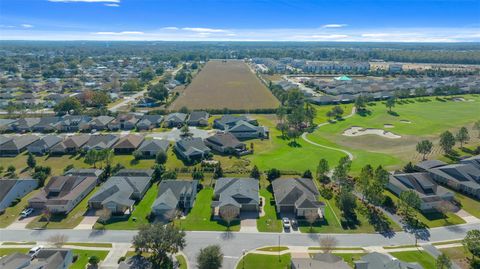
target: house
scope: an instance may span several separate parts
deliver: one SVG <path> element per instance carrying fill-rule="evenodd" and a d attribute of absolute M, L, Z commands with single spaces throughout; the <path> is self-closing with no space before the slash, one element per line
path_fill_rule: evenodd
<path fill-rule="evenodd" d="M 162 122 L 163 122 L 163 116 L 159 115 L 144 115 L 137 123 L 136 125 L 138 130 L 140 131 L 147 130 L 151 130 L 151 129 L 160 127 Z"/>
<path fill-rule="evenodd" d="M 223 154 L 243 155 L 249 153 L 246 148 L 245 143 L 240 142 L 233 134 L 229 133 L 221 133 L 219 132 L 214 135 L 209 137 L 205 139 L 205 144 L 213 150 Z"/>
<path fill-rule="evenodd" d="M 124 213 L 128 210 L 130 213 L 133 209 L 133 205 L 142 198 L 150 186 L 151 176 L 116 176 L 110 177 L 93 196 L 89 199 L 88 203 L 90 208 L 97 209 L 107 208 L 112 214 L 120 214 Z"/>
<path fill-rule="evenodd" d="M 88 141 L 90 139 L 90 135 L 82 134 L 80 135 L 75 135 L 67 137 L 61 142 L 51 147 L 50 152 L 50 154 L 74 154 L 78 152 Z"/>
<path fill-rule="evenodd" d="M 389 176 L 389 181 L 386 188 L 388 189 L 398 196 L 405 191 L 412 190 L 420 197 L 421 201 L 420 210 L 425 212 L 432 211 L 436 211 L 443 202 L 450 202 L 454 200 L 454 194 L 442 186 L 438 186 L 428 172 L 420 172 L 418 173 L 403 173 L 393 174 Z"/>
<path fill-rule="evenodd" d="M 291 262 L 291 268 L 294 269 L 351 269 L 351 267 L 340 257 L 330 253 L 317 253 L 312 256 L 314 257 L 304 258 L 296 258 L 292 257 Z"/>
<path fill-rule="evenodd" d="M 110 134 L 100 134 L 96 135 L 91 135 L 89 139 L 84 145 L 82 148 L 87 151 L 92 149 L 99 150 L 109 149 L 112 148 L 119 139 L 120 138 L 116 135 Z"/>
<path fill-rule="evenodd" d="M 259 196 L 259 181 L 252 178 L 218 178 L 215 184 L 214 194 L 212 204 L 211 206 L 214 212 L 214 215 L 220 215 L 221 217 L 223 211 L 231 209 L 237 211 L 237 215 L 243 212 L 258 212 L 260 199 Z"/>
<path fill-rule="evenodd" d="M 13 139 L 10 137 L 8 137 L 3 135 L 0 135 L 0 145 L 1 145 L 11 140 Z"/>
<path fill-rule="evenodd" d="M 110 116 L 100 116 L 92 119 L 89 123 L 90 129 L 95 130 L 106 130 L 108 127 L 108 123 L 109 123 L 115 119 L 116 118 L 114 118 Z"/>
<path fill-rule="evenodd" d="M 279 213 L 290 214 L 294 214 L 298 217 L 304 217 L 308 214 L 312 213 L 317 214 L 321 219 L 323 216 L 324 204 L 318 201 L 319 196 L 319 192 L 312 180 L 313 179 L 301 178 L 292 178 L 290 179 L 277 179 L 272 182 L 273 191 L 276 207 L 276 211 Z"/>
<path fill-rule="evenodd" d="M 63 141 L 63 138 L 60 137 L 55 135 L 48 135 L 34 142 L 28 146 L 27 147 L 27 151 L 33 154 L 42 155 L 47 154 L 52 147 L 59 143 Z"/>
<path fill-rule="evenodd" d="M 200 160 L 205 158 L 210 153 L 210 149 L 207 147 L 202 139 L 197 137 L 197 138 L 191 137 L 193 138 L 185 138 L 180 140 L 175 143 L 174 149 L 183 159 L 187 161 Z"/>
<path fill-rule="evenodd" d="M 0 268 L 5 269 L 65 269 L 69 268 L 73 261 L 73 254 L 72 250 L 68 249 L 62 249 L 44 248 L 39 250 L 37 254 L 33 258 L 29 255 L 16 252 L 9 255 L 5 256 L 0 259 Z"/>
<path fill-rule="evenodd" d="M 118 130 L 131 130 L 135 128 L 138 121 L 139 121 L 140 117 L 140 116 L 133 114 L 120 114 L 113 120 L 107 124 L 109 130 L 113 131 Z"/>
<path fill-rule="evenodd" d="M 264 138 L 268 138 L 269 136 L 269 132 L 267 128 L 262 126 L 256 126 L 246 121 L 241 120 L 236 122 L 234 122 L 236 123 L 224 131 L 232 134 L 239 139 L 243 139 Z"/>
<path fill-rule="evenodd" d="M 190 126 L 208 126 L 209 113 L 205 111 L 194 111 L 190 113 L 187 123 Z"/>
<path fill-rule="evenodd" d="M 60 122 L 61 118 L 59 117 L 42 117 L 39 122 L 32 127 L 32 131 L 37 132 L 52 132 L 56 130 L 55 127 L 56 124 Z"/>
<path fill-rule="evenodd" d="M 148 140 L 144 140 L 140 146 L 138 147 L 137 151 L 141 152 L 144 157 L 156 157 L 157 153 L 161 151 L 166 153 L 170 145 L 170 142 L 166 140 L 156 139 L 150 139 Z"/>
<path fill-rule="evenodd" d="M 40 118 L 23 118 L 19 119 L 10 125 L 10 127 L 11 131 L 20 132 L 29 132 L 33 130 L 33 126 L 34 126 L 40 122 Z"/>
<path fill-rule="evenodd" d="M 255 120 L 249 118 L 245 116 L 240 116 L 224 115 L 219 119 L 215 119 L 214 122 L 213 127 L 217 129 L 223 130 L 225 131 L 236 125 L 237 122 L 240 121 L 248 122 L 249 123 L 256 126 L 259 123 Z"/>
<path fill-rule="evenodd" d="M 363 256 L 360 260 L 354 261 L 354 269 L 385 269 L 389 268 L 402 269 L 423 269 L 423 267 L 417 263 L 409 263 L 401 261 L 389 255 L 376 252 L 372 252 Z"/>
<path fill-rule="evenodd" d="M 80 131 L 87 130 L 90 128 L 89 123 L 92 119 L 92 118 L 88 116 L 78 115 L 66 115 L 56 124 L 55 125 L 55 129 L 59 132 L 75 132 Z"/>
<path fill-rule="evenodd" d="M 158 216 L 164 216 L 173 210 L 189 211 L 193 206 L 197 194 L 198 184 L 198 180 L 187 181 L 183 180 L 162 180 L 159 184 L 159 189 L 155 200 L 152 206 L 152 213 Z"/>
<path fill-rule="evenodd" d="M 0 119 L 0 132 L 4 132 L 10 130 L 11 132 L 11 125 L 15 123 L 18 120 L 14 119 Z"/>
<path fill-rule="evenodd" d="M 19 135 L 21 136 L 16 136 L 4 143 L 0 145 L 0 156 L 15 156 L 19 154 L 24 151 L 27 147 L 28 146 L 39 139 L 37 136 L 31 135 Z"/>
<path fill-rule="evenodd" d="M 69 176 L 77 175 L 78 176 L 95 177 L 100 178 L 104 171 L 100 169 L 88 168 L 76 169 L 78 168 L 73 168 L 64 173 L 64 175 Z"/>
<path fill-rule="evenodd" d="M 0 192 L 0 213 L 6 208 L 10 206 L 15 200 L 23 198 L 27 194 L 34 190 L 38 186 L 38 181 L 34 179 L 27 178 L 23 179 L 0 179 L 0 186 L 1 184 Z"/>
<path fill-rule="evenodd" d="M 165 116 L 164 121 L 164 126 L 170 128 L 183 126 L 187 118 L 187 114 L 183 113 L 172 113 Z"/>
<path fill-rule="evenodd" d="M 144 136 L 142 135 L 129 134 L 125 136 L 120 138 L 117 143 L 113 146 L 114 152 L 117 154 L 126 154 L 131 153 L 137 149 L 142 143 L 144 140 Z"/>
<path fill-rule="evenodd" d="M 95 187 L 97 183 L 98 177 L 89 175 L 84 175 L 73 170 L 68 172 L 63 176 L 55 176 L 50 179 L 45 187 L 35 196 L 28 201 L 29 207 L 40 209 L 47 209 L 54 213 L 62 213 L 67 214 L 91 192 Z M 103 170 L 100 170 L 92 174 L 101 174 Z"/>

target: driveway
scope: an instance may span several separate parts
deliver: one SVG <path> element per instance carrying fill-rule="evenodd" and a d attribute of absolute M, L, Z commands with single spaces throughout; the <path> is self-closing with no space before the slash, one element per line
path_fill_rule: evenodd
<path fill-rule="evenodd" d="M 7 229 L 12 230 L 21 229 L 25 229 L 28 224 L 41 214 L 40 210 L 35 210 L 29 217 L 25 218 L 16 218 L 18 219 L 6 228 Z"/>
<path fill-rule="evenodd" d="M 97 221 L 99 217 L 94 215 L 92 216 L 85 216 L 82 221 L 81 221 L 79 225 L 78 225 L 73 229 L 80 230 L 90 230 L 94 227 L 93 226 Z"/>

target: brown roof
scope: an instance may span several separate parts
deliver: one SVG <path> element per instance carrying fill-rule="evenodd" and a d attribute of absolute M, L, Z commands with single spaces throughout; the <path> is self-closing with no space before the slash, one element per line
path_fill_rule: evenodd
<path fill-rule="evenodd" d="M 144 138 L 142 135 L 138 135 L 130 134 L 120 138 L 120 139 L 114 146 L 113 148 L 116 149 L 126 148 L 130 149 L 133 148 L 135 149 L 139 147 L 142 142 L 143 142 Z"/>

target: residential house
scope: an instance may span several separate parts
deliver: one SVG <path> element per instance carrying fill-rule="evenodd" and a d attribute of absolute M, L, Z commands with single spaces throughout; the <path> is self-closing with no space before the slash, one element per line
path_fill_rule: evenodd
<path fill-rule="evenodd" d="M 9 255 L 5 256 L 0 259 L 0 268 L 5 269 L 65 269 L 69 268 L 73 261 L 73 254 L 72 250 L 68 249 L 62 249 L 44 248 L 39 250 L 37 254 L 33 258 L 29 255 L 16 252 Z"/>
<path fill-rule="evenodd" d="M 86 143 L 82 148 L 87 151 L 92 149 L 99 150 L 109 149 L 112 148 L 119 139 L 119 135 L 109 134 L 99 134 L 97 135 L 91 135 L 89 139 Z"/>
<path fill-rule="evenodd" d="M 223 211 L 232 209 L 239 214 L 242 212 L 258 212 L 259 206 L 259 182 L 257 179 L 249 178 L 220 178 L 216 180 L 213 200 L 211 206 L 215 215 L 222 215 Z"/>
<path fill-rule="evenodd" d="M 61 119 L 62 118 L 54 116 L 52 117 L 44 117 L 40 118 L 40 121 L 32 127 L 32 131 L 37 132 L 52 132 L 56 130 L 55 127 L 55 125 L 59 123 Z"/>
<path fill-rule="evenodd" d="M 114 152 L 117 154 L 127 154 L 131 153 L 137 149 L 142 143 L 144 140 L 144 135 L 129 134 L 125 136 L 120 138 L 117 143 L 113 146 Z"/>
<path fill-rule="evenodd" d="M 402 269 L 423 269 L 423 267 L 417 263 L 409 263 L 401 261 L 395 258 L 388 254 L 384 254 L 376 252 L 372 252 L 363 256 L 360 260 L 354 261 L 354 269 L 385 269 L 389 268 Z"/>
<path fill-rule="evenodd" d="M 400 173 L 389 175 L 389 181 L 387 185 L 387 188 L 399 197 L 402 192 L 411 190 L 418 194 L 421 200 L 420 210 L 425 212 L 432 211 L 436 211 L 443 202 L 451 202 L 454 198 L 454 194 L 443 187 L 436 184 L 428 172 L 421 172 L 417 173 Z"/>
<path fill-rule="evenodd" d="M 166 153 L 170 145 L 170 142 L 166 140 L 160 139 L 150 139 L 148 140 L 144 140 L 140 146 L 138 147 L 137 151 L 141 152 L 144 157 L 156 157 L 157 153 L 161 151 Z"/>
<path fill-rule="evenodd" d="M 93 196 L 89 199 L 88 203 L 90 208 L 97 209 L 107 208 L 112 214 L 122 214 L 128 211 L 133 211 L 133 205 L 142 198 L 150 186 L 151 176 L 116 176 L 110 177 Z"/>
<path fill-rule="evenodd" d="M 240 116 L 224 115 L 220 118 L 214 120 L 213 127 L 217 129 L 223 130 L 225 131 L 236 125 L 237 122 L 240 121 L 248 122 L 249 123 L 256 126 L 258 123 L 256 120 L 248 118 L 247 116 Z"/>
<path fill-rule="evenodd" d="M 46 208 L 53 213 L 62 213 L 67 214 L 91 192 L 95 187 L 97 183 L 98 177 L 94 176 L 87 176 L 80 174 L 76 174 L 75 171 L 70 171 L 63 176 L 55 176 L 50 179 L 45 187 L 35 196 L 28 201 L 29 206 L 33 208 L 42 209 Z M 94 174 L 101 174 L 101 170 Z"/>
<path fill-rule="evenodd" d="M 76 175 L 76 176 L 95 177 L 100 178 L 104 171 L 105 170 L 90 168 L 83 168 L 79 169 L 77 168 L 73 168 L 64 173 L 65 176 L 72 176 Z"/>
<path fill-rule="evenodd" d="M 0 132 L 4 132 L 10 130 L 11 130 L 11 125 L 15 123 L 18 120 L 14 119 L 0 119 Z"/>
<path fill-rule="evenodd" d="M 10 206 L 15 200 L 23 198 L 27 194 L 34 190 L 38 186 L 38 181 L 34 179 L 27 178 L 23 179 L 0 179 L 0 213 L 6 208 Z"/>
<path fill-rule="evenodd" d="M 56 124 L 55 125 L 55 129 L 59 132 L 75 132 L 80 131 L 89 130 L 90 128 L 89 122 L 91 122 L 92 118 L 88 116 L 78 115 L 66 115 Z"/>
<path fill-rule="evenodd" d="M 0 145 L 1 145 L 13 139 L 13 138 L 2 135 L 0 135 Z"/>
<path fill-rule="evenodd" d="M 210 149 L 207 147 L 202 139 L 197 137 L 193 137 L 189 138 L 185 138 L 180 140 L 176 142 L 174 147 L 175 151 L 180 155 L 180 157 L 187 161 L 200 160 L 205 158 L 210 153 Z"/>
<path fill-rule="evenodd" d="M 294 214 L 298 217 L 305 217 L 306 215 L 311 213 L 316 214 L 321 218 L 323 217 L 324 204 L 318 201 L 319 196 L 319 192 L 312 179 L 304 178 L 293 178 L 289 179 L 277 179 L 272 182 L 273 191 L 277 212 L 285 214 Z"/>
<path fill-rule="evenodd" d="M 40 122 L 40 118 L 20 118 L 15 122 L 10 125 L 10 130 L 16 132 L 22 132 L 20 133 L 26 132 L 30 132 L 33 130 L 33 126 L 34 126 Z"/>
<path fill-rule="evenodd" d="M 296 258 L 292 257 L 291 262 L 291 268 L 294 269 L 351 269 L 351 267 L 340 257 L 330 253 L 315 253 L 312 257 L 304 258 Z"/>
<path fill-rule="evenodd" d="M 144 115 L 137 123 L 136 125 L 138 130 L 140 131 L 147 130 L 151 130 L 151 129 L 160 127 L 163 120 L 163 116 L 159 115 Z"/>
<path fill-rule="evenodd" d="M 267 128 L 262 126 L 256 126 L 246 121 L 240 120 L 241 121 L 236 121 L 234 125 L 233 125 L 224 131 L 232 134 L 239 139 L 243 139 L 264 138 L 268 138 L 269 136 L 269 132 Z"/>
<path fill-rule="evenodd" d="M 33 154 L 42 155 L 49 153 L 50 149 L 57 144 L 63 141 L 63 138 L 60 137 L 55 135 L 48 135 L 34 142 L 28 146 L 27 147 L 27 151 Z"/>
<path fill-rule="evenodd" d="M 139 121 L 140 118 L 141 117 L 135 114 L 130 113 L 128 114 L 121 114 L 119 115 L 113 120 L 107 124 L 109 130 L 113 131 L 118 130 L 131 130 L 135 128 L 138 121 Z"/>
<path fill-rule="evenodd" d="M 19 135 L 21 136 L 16 136 L 4 143 L 0 145 L 0 156 L 15 156 L 19 154 L 24 151 L 27 147 L 28 146 L 39 139 L 37 136 L 31 135 Z"/>
<path fill-rule="evenodd" d="M 114 118 L 110 116 L 100 116 L 92 119 L 89 123 L 90 129 L 95 130 L 104 130 L 108 129 L 108 124 L 115 119 L 116 118 Z"/>
<path fill-rule="evenodd" d="M 58 143 L 50 148 L 50 154 L 74 154 L 78 152 L 88 141 L 90 139 L 90 135 L 82 134 L 78 135 L 75 135 L 66 137 L 64 140 L 59 143 Z"/>
<path fill-rule="evenodd" d="M 183 180 L 162 180 L 159 184 L 159 189 L 157 195 L 157 197 L 152 206 L 152 213 L 158 216 L 164 216 L 173 210 L 189 211 L 193 207 L 195 199 L 197 194 L 198 186 L 198 180 L 187 181 Z"/>
<path fill-rule="evenodd" d="M 176 127 L 180 127 L 184 125 L 186 121 L 187 117 L 187 114 L 183 113 L 173 113 L 166 115 L 164 119 L 164 126 L 170 128 Z"/>
<path fill-rule="evenodd" d="M 233 134 L 229 133 L 223 133 L 219 132 L 214 135 L 209 137 L 205 139 L 205 144 L 213 150 L 223 154 L 243 155 L 249 153 L 246 148 L 245 143 L 240 142 Z"/>
<path fill-rule="evenodd" d="M 187 123 L 190 126 L 208 126 L 209 113 L 205 111 L 194 111 L 190 113 Z"/>

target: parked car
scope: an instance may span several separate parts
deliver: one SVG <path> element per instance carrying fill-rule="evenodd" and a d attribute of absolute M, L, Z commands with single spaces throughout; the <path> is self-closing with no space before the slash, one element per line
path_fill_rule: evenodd
<path fill-rule="evenodd" d="M 291 225 L 292 229 L 297 230 L 298 228 L 298 223 L 296 219 L 291 219 Z"/>
<path fill-rule="evenodd" d="M 21 217 L 24 218 L 25 218 L 29 216 L 33 213 L 34 209 L 32 208 L 26 208 L 28 209 L 24 209 L 20 214 Z"/>
<path fill-rule="evenodd" d="M 282 223 L 285 230 L 289 230 L 291 228 L 291 224 L 289 219 L 285 217 L 283 218 L 282 219 Z"/>
<path fill-rule="evenodd" d="M 28 253 L 32 258 L 36 256 L 40 250 L 44 248 L 43 246 L 36 246 L 32 248 L 31 248 Z"/>

